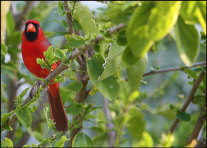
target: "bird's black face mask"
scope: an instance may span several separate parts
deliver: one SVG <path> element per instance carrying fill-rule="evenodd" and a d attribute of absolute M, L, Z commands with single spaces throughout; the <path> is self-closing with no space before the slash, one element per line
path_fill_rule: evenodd
<path fill-rule="evenodd" d="M 25 32 L 24 30 L 26 38 L 30 41 L 33 41 L 37 39 L 38 32 L 39 24 L 36 24 L 32 22 L 27 22 L 29 23 L 25 24 Z"/>

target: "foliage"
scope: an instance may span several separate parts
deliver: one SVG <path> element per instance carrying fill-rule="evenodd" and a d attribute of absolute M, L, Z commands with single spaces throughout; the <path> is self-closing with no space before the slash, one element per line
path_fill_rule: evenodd
<path fill-rule="evenodd" d="M 202 66 L 191 68 L 183 68 L 182 72 L 172 72 L 144 77 L 146 71 L 155 71 L 163 67 L 173 67 L 183 65 L 191 66 L 196 62 L 205 61 L 206 49 L 206 3 L 202 1 L 158 1 L 120 1 L 102 2 L 105 7 L 92 11 L 81 2 L 68 2 L 70 11 L 66 10 L 62 1 L 57 2 L 37 2 L 26 14 L 22 14 L 27 2 L 13 2 L 12 7 L 16 8 L 23 19 L 36 19 L 43 23 L 44 32 L 51 42 L 53 38 L 57 43 L 50 46 L 44 54 L 44 58 L 37 58 L 36 63 L 53 72 L 53 64 L 62 62 L 69 67 L 54 78 L 54 82 L 60 82 L 60 92 L 69 121 L 69 131 L 64 133 L 56 131 L 54 123 L 50 118 L 48 104 L 45 100 L 44 88 L 40 87 L 34 96 L 26 104 L 24 99 L 31 95 L 30 88 L 35 85 L 37 79 L 28 72 L 21 59 L 21 31 L 17 29 L 16 24 L 23 24 L 15 15 L 13 11 L 7 13 L 3 18 L 7 25 L 2 31 L 6 32 L 5 41 L 1 42 L 1 103 L 2 146 L 9 147 L 17 146 L 22 147 L 62 147 L 67 146 L 70 141 L 73 147 L 96 147 L 101 146 L 134 147 L 177 147 L 186 145 L 200 112 L 206 109 L 205 103 L 206 87 L 206 77 L 201 81 L 192 101 L 187 110 L 182 112 L 180 110 L 190 93 L 191 89 L 202 72 L 206 72 L 206 67 Z M 67 33 L 67 17 L 66 13 L 70 13 L 72 17 L 72 26 L 75 31 L 71 34 Z M 176 118 L 180 120 L 180 126 L 173 134 L 168 133 L 170 126 Z M 26 145 L 27 141 L 23 141 L 25 133 L 37 140 Z M 82 51 L 81 55 L 72 59 L 68 59 L 74 52 L 76 48 Z M 126 26 L 111 33 L 107 31 L 116 28 L 120 23 Z M 14 127 L 10 122 L 13 117 L 17 117 Z M 76 131 L 75 136 L 71 137 L 72 131 Z M 12 131 L 15 136 L 8 136 Z M 205 131 L 206 125 L 201 129 Z M 201 138 L 206 138 L 204 133 Z M 45 82 L 43 78 L 38 79 Z"/>

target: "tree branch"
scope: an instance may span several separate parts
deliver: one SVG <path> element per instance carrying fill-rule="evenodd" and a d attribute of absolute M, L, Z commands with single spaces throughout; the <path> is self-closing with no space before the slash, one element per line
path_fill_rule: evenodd
<path fill-rule="evenodd" d="M 70 9 L 69 8 L 68 1 L 63 1 L 63 4 L 66 11 L 66 20 L 68 24 L 68 33 L 70 34 L 74 33 L 74 31 L 72 25 L 73 21 Z"/>
<path fill-rule="evenodd" d="M 109 34 L 112 34 L 119 31 L 120 30 L 126 27 L 126 25 L 124 24 L 120 24 L 111 28 L 107 31 Z"/>
<path fill-rule="evenodd" d="M 206 63 L 204 60 L 203 62 L 199 62 L 194 64 L 190 66 L 175 67 L 163 69 L 157 70 L 153 70 L 149 72 L 144 73 L 143 76 L 146 76 L 156 74 L 168 72 L 175 71 L 183 70 L 187 68 L 197 67 L 198 66 L 202 66 L 206 65 Z"/>
<path fill-rule="evenodd" d="M 193 99 L 195 93 L 200 84 L 205 76 L 206 75 L 205 72 L 201 72 L 198 78 L 195 82 L 188 97 L 188 98 L 183 105 L 179 112 L 184 112 L 187 108 L 190 103 Z M 173 123 L 169 131 L 169 133 L 173 133 L 175 129 L 176 128 L 178 123 L 179 123 L 179 119 L 177 117 L 176 119 Z"/>
<path fill-rule="evenodd" d="M 204 110 L 203 112 L 202 110 L 197 121 L 191 134 L 188 140 L 187 144 L 190 144 L 192 141 L 193 140 L 197 138 L 200 131 L 206 119 L 206 111 Z"/>

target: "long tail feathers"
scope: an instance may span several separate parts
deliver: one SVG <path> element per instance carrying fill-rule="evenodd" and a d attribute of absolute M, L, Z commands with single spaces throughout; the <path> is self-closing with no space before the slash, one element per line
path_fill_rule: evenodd
<path fill-rule="evenodd" d="M 54 83 L 54 84 L 49 85 L 48 94 L 50 104 L 51 112 L 51 117 L 54 121 L 56 123 L 55 125 L 57 130 L 60 131 L 67 131 L 68 129 L 68 120 L 62 103 L 59 92 L 59 85 L 58 83 Z"/>

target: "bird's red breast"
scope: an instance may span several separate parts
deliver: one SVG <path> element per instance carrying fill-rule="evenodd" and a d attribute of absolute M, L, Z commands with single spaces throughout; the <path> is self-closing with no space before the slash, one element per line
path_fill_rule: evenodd
<path fill-rule="evenodd" d="M 43 54 L 51 44 L 49 42 L 45 36 L 42 29 L 39 24 L 40 24 L 38 21 L 34 20 L 30 20 L 26 22 L 25 25 L 26 28 L 22 34 L 22 55 L 25 65 L 28 69 L 31 72 L 38 77 L 45 78 L 49 73 L 50 72 L 46 69 L 42 69 L 40 65 L 36 63 L 36 59 L 39 58 L 43 58 L 44 60 L 44 56 Z M 30 35 L 35 35 L 36 32 L 37 34 L 37 36 L 35 40 L 28 40 L 26 36 L 26 31 L 32 34 L 28 34 Z M 35 26 L 36 23 L 39 26 Z"/>

